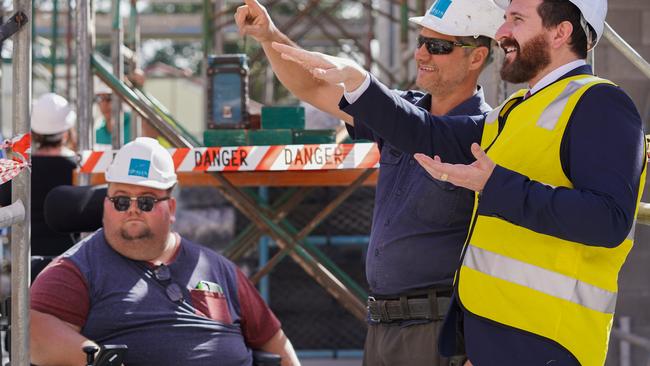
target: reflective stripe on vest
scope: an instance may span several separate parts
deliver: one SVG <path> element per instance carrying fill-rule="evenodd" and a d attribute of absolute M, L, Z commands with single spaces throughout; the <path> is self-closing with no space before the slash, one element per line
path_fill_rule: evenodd
<path fill-rule="evenodd" d="M 568 103 L 569 98 L 582 87 L 592 82 L 598 81 L 600 79 L 594 77 L 585 78 L 576 80 L 572 80 L 555 100 L 548 105 L 538 120 L 537 126 L 550 130 L 554 129 L 562 113 L 565 109 Z"/>
<path fill-rule="evenodd" d="M 634 239 L 636 226 L 637 224 L 636 213 L 635 215 L 635 219 L 633 222 L 633 224 L 629 233 L 626 239 L 629 240 L 633 241 Z M 637 210 L 638 212 L 638 208 L 637 206 Z"/>
<path fill-rule="evenodd" d="M 564 275 L 479 248 L 469 245 L 466 254 L 464 265 L 468 267 L 486 274 L 542 292 L 546 294 L 572 302 L 600 312 L 614 314 L 617 294 Z"/>

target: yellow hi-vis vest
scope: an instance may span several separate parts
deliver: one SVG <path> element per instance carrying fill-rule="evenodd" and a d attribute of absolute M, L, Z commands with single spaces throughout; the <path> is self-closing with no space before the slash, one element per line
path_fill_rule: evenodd
<path fill-rule="evenodd" d="M 617 295 L 618 274 L 633 244 L 634 226 L 626 239 L 615 248 L 590 246 L 535 232 L 499 218 L 476 214 L 477 201 L 461 267 L 456 280 L 461 304 L 469 312 L 507 326 L 535 334 L 554 342 L 569 351 L 583 366 L 604 365 Z M 519 91 L 487 116 L 481 143 L 482 147 L 497 164 L 552 187 L 573 187 L 572 182 L 564 175 L 560 158 L 560 145 L 571 114 L 582 95 L 591 87 L 597 84 L 610 82 L 587 74 L 560 80 L 538 92 L 535 96 L 517 104 L 526 91 Z M 507 119 L 499 134 L 499 117 Z M 639 188 L 643 190 L 645 179 L 645 167 Z"/>

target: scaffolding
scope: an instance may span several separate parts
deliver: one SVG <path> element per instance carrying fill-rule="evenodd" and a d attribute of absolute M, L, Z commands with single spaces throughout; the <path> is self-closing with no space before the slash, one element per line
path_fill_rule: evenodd
<path fill-rule="evenodd" d="M 96 16 L 93 1 L 76 1 L 76 9 L 71 9 L 71 1 L 53 0 L 51 12 L 35 12 L 36 35 L 50 35 L 50 58 L 43 60 L 51 70 L 50 90 L 57 91 L 57 68 L 65 64 L 65 86 L 62 94 L 76 100 L 78 117 L 79 150 L 92 151 L 92 74 L 96 74 L 120 96 L 124 102 L 150 123 L 177 148 L 186 149 L 198 148 L 199 142 L 155 99 L 124 81 L 124 58 L 134 66 L 142 61 L 138 55 L 141 43 L 149 37 L 164 37 L 201 40 L 205 59 L 209 53 L 220 53 L 232 46 L 248 51 L 248 41 L 238 40 L 232 15 L 240 2 L 220 0 L 157 0 L 150 3 L 200 5 L 203 13 L 179 16 L 138 14 L 135 0 L 123 2 L 129 6 L 126 33 L 119 0 L 111 0 L 112 12 Z M 376 174 L 374 166 L 331 172 L 266 172 L 232 173 L 212 172 L 201 177 L 185 176 L 188 182 L 217 185 L 230 202 L 248 217 L 253 224 L 243 230 L 225 252 L 229 258 L 238 259 L 257 244 L 264 232 L 274 240 L 280 249 L 251 279 L 258 283 L 286 256 L 290 256 L 352 314 L 362 322 L 365 318 L 365 291 L 321 251 L 304 239 L 360 186 L 374 183 Z M 424 0 L 345 1 L 341 0 L 269 0 L 265 4 L 282 32 L 302 45 L 314 49 L 342 52 L 382 77 L 390 85 L 403 88 L 413 87 L 415 75 L 411 66 L 415 27 L 409 24 L 408 17 L 424 14 L 427 5 Z M 29 219 L 12 227 L 12 309 L 12 363 L 29 365 L 29 344 L 28 339 Z M 14 79 L 13 134 L 28 132 L 31 100 L 32 32 L 26 28 L 14 40 Z M 312 185 L 346 185 L 346 188 L 301 228 L 293 227 L 285 218 L 310 192 Z M 277 86 L 260 49 L 251 48 L 251 61 L 257 65 L 251 78 L 263 80 L 261 99 L 270 103 L 278 100 Z M 650 66 L 607 26 L 605 36 L 649 78 Z M 241 188 L 248 186 L 271 186 L 275 184 L 293 187 L 273 203 L 267 204 L 263 198 Z M 27 170 L 15 179 L 14 200 L 21 199 L 29 216 L 30 177 Z M 111 63 L 95 52 L 96 37 L 107 38 L 111 35 Z M 491 86 L 496 99 L 502 99 L 509 89 L 494 76 Z M 16 0 L 13 9 L 23 11 L 31 19 L 32 1 Z M 98 181 L 91 168 L 80 176 L 80 184 L 92 184 Z M 642 204 L 638 218 L 649 224 L 648 204 Z M 123 130 L 113 134 L 113 147 L 120 148 Z M 120 121 L 123 112 L 117 106 L 112 113 Z M 61 39 L 65 47 L 65 61 L 60 57 Z M 73 38 L 78 40 L 76 50 L 72 45 Z"/>

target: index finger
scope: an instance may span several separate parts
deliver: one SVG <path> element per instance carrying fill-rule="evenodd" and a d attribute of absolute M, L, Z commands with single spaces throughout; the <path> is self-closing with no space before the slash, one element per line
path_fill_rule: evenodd
<path fill-rule="evenodd" d="M 263 8 L 259 2 L 255 0 L 244 0 L 244 3 L 249 6 L 252 10 L 258 11 L 262 11 Z"/>
<path fill-rule="evenodd" d="M 238 7 L 235 14 L 235 18 L 236 24 L 240 27 L 244 25 L 245 25 L 246 18 L 249 14 L 250 13 L 249 6 L 247 5 L 243 5 Z"/>

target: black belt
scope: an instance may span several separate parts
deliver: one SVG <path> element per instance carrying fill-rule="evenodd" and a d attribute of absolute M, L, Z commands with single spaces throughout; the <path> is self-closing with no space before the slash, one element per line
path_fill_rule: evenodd
<path fill-rule="evenodd" d="M 417 320 L 438 320 L 444 318 L 449 307 L 450 301 L 450 297 L 440 297 L 433 293 L 426 297 L 408 298 L 406 295 L 396 299 L 377 299 L 373 296 L 368 297 L 367 306 L 370 319 L 373 322 L 389 323 L 394 321 Z"/>

